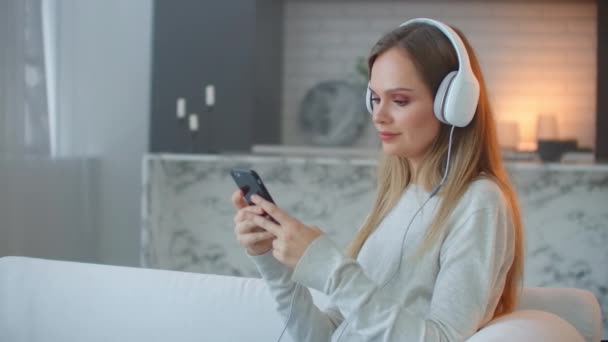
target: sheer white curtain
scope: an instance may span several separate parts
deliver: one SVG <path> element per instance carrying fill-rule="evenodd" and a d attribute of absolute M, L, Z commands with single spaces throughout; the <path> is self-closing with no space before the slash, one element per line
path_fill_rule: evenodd
<path fill-rule="evenodd" d="M 13 255 L 82 261 L 97 261 L 97 238 L 95 228 L 97 182 L 95 178 L 96 170 L 94 161 L 57 155 L 56 150 L 54 124 L 55 93 L 54 89 L 55 53 L 57 46 L 55 38 L 57 23 L 54 15 L 59 2 L 54 0 L 0 0 L 0 256 Z"/>
<path fill-rule="evenodd" d="M 42 11 L 41 0 L 2 0 L 0 4 L 0 79 L 0 155 L 10 158 L 51 156 L 51 143 L 50 120 L 48 107 L 46 74 L 42 24 Z"/>
<path fill-rule="evenodd" d="M 51 152 L 51 145 L 46 80 L 45 57 L 42 30 L 42 11 L 41 0 L 5 0 L 0 2 L 0 22 L 2 26 L 0 33 L 0 70 L 1 74 L 0 85 L 2 89 L 0 97 L 0 124 L 2 130 L 0 136 L 0 153 L 6 157 L 50 156 Z"/>
<path fill-rule="evenodd" d="M 58 259 L 91 260 L 119 264 L 137 265 L 139 252 L 141 160 L 147 150 L 153 7 L 153 0 L 0 0 L 0 255 L 27 255 Z"/>

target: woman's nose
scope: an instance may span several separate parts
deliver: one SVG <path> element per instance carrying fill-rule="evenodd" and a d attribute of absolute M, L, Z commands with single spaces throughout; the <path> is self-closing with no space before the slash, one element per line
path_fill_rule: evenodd
<path fill-rule="evenodd" d="M 373 122 L 377 124 L 385 124 L 389 122 L 390 122 L 391 118 L 385 107 L 381 103 L 375 106 L 374 105 L 372 117 L 373 117 Z"/>

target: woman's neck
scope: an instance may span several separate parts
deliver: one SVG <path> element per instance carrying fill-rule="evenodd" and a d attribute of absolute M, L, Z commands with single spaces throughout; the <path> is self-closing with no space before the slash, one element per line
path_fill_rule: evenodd
<path fill-rule="evenodd" d="M 419 170 L 419 163 L 417 160 L 409 159 L 408 160 L 410 175 L 410 181 L 411 183 L 419 185 L 420 182 L 418 170 Z"/>

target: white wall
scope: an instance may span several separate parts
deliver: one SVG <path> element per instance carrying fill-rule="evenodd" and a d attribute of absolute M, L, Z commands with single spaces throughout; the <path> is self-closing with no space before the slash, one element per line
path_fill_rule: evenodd
<path fill-rule="evenodd" d="M 65 156 L 94 156 L 100 160 L 99 199 L 99 248 L 100 262 L 112 264 L 139 265 L 141 171 L 141 160 L 148 147 L 149 95 L 151 48 L 152 0 L 63 0 L 56 1 L 58 17 L 57 95 L 58 131 L 58 154 Z"/>
<path fill-rule="evenodd" d="M 460 28 L 469 39 L 478 54 L 498 121 L 517 121 L 520 126 L 520 147 L 529 148 L 534 144 L 536 118 L 539 113 L 550 112 L 558 117 L 558 133 L 561 138 L 576 137 L 581 145 L 592 147 L 595 142 L 596 90 L 597 6 L 594 1 L 436 1 L 377 1 L 373 2 L 337 1 L 320 2 L 297 0 L 288 0 L 285 7 L 283 121 L 283 141 L 287 144 L 297 145 L 303 143 L 303 136 L 297 131 L 296 120 L 300 102 L 308 89 L 320 81 L 345 77 L 354 72 L 356 57 L 366 57 L 372 45 L 381 35 L 408 19 L 424 16 L 438 19 Z M 371 139 L 363 139 L 358 145 L 367 145 Z"/>

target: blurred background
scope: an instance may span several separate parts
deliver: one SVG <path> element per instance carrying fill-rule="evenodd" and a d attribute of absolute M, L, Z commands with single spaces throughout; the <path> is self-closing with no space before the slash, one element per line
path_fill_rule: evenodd
<path fill-rule="evenodd" d="M 420 16 L 440 19 L 463 30 L 476 50 L 487 82 L 506 159 L 521 162 L 538 162 L 540 142 L 558 142 L 558 157 L 548 154 L 545 161 L 599 164 L 608 157 L 608 140 L 599 133 L 608 129 L 607 45 L 608 7 L 604 1 L 495 0 L 489 1 L 374 1 L 336 0 L 324 1 L 292 0 L 225 1 L 183 0 L 0 0 L 0 255 L 20 255 L 141 267 L 142 231 L 151 209 L 146 201 L 146 157 L 171 154 L 178 156 L 254 154 L 344 156 L 368 156 L 380 146 L 362 101 L 367 80 L 365 58 L 375 40 L 405 20 Z"/>
<path fill-rule="evenodd" d="M 378 37 L 415 16 L 435 18 L 461 29 L 478 54 L 490 96 L 504 159 L 520 200 L 527 237 L 525 286 L 572 286 L 593 291 L 603 307 L 604 336 L 608 336 L 608 183 L 608 23 L 608 2 L 596 0 L 459 0 L 455 1 L 259 0 L 0 0 L 0 257 L 9 255 L 242 276 L 260 276 L 234 238 L 230 195 L 235 188 L 228 171 L 235 166 L 257 169 L 280 205 L 302 221 L 321 227 L 341 247 L 348 243 L 373 203 L 376 159 L 381 146 L 363 102 L 367 78 L 366 56 Z"/>

